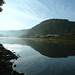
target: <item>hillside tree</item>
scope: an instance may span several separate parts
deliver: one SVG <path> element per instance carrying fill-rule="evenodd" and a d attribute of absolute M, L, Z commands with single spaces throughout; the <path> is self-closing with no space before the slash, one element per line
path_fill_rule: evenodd
<path fill-rule="evenodd" d="M 2 5 L 6 3 L 5 2 L 4 0 L 0 0 L 0 12 L 2 12 L 3 8 L 2 10 Z"/>

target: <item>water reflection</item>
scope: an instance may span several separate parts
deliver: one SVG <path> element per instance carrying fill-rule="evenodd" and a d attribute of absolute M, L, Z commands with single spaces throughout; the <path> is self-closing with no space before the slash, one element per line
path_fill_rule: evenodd
<path fill-rule="evenodd" d="M 73 56 L 75 55 L 75 43 L 69 44 L 71 43 L 64 43 L 56 41 L 51 41 L 37 40 L 32 40 L 24 39 L 20 39 L 16 38 L 12 39 L 11 38 L 9 39 L 5 38 L 7 39 L 0 39 L 0 42 L 3 44 L 12 44 L 10 47 L 13 49 L 13 43 L 14 45 L 15 46 L 17 51 L 20 51 L 20 48 L 18 50 L 18 47 L 15 45 L 18 44 L 19 48 L 20 46 L 21 45 L 27 45 L 31 47 L 35 50 L 42 54 L 43 55 L 54 58 L 64 57 Z"/>
<path fill-rule="evenodd" d="M 15 50 L 19 50 L 20 51 L 16 51 L 18 55 L 19 54 L 21 56 L 16 62 L 15 60 L 15 64 L 17 65 L 17 67 L 13 69 L 19 72 L 21 71 L 22 72 L 26 74 L 27 73 L 29 75 L 75 75 L 75 51 L 74 52 L 75 48 L 75 44 L 61 43 L 62 42 L 52 41 L 47 41 L 31 40 L 15 39 L 3 39 L 5 40 L 0 40 L 1 43 L 5 45 L 3 46 L 7 46 L 5 47 L 8 48 L 11 50 L 11 49 Z M 69 57 L 68 58 L 64 58 L 65 57 Z M 62 57 L 63 57 L 63 58 L 59 58 Z"/>
<path fill-rule="evenodd" d="M 56 58 L 63 57 L 74 56 L 75 54 L 75 44 L 63 43 L 55 41 L 56 42 L 50 41 L 40 41 L 36 40 L 38 41 L 33 40 L 29 40 L 28 39 L 27 44 L 33 48 L 37 51 L 38 51 L 42 54 L 49 57 Z"/>

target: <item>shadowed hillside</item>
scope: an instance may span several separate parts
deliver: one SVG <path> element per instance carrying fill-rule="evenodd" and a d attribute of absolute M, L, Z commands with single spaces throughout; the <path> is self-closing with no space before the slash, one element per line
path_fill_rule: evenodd
<path fill-rule="evenodd" d="M 28 36 L 42 35 L 54 34 L 58 34 L 60 35 L 63 34 L 61 35 L 66 34 L 71 32 L 74 27 L 75 29 L 75 22 L 72 22 L 65 19 L 50 19 L 45 21 L 44 21 L 30 29 L 27 35 Z"/>

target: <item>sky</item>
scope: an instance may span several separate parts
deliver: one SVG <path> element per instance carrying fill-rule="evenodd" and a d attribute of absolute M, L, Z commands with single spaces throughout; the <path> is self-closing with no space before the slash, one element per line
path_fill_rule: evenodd
<path fill-rule="evenodd" d="M 29 29 L 33 27 L 43 21 L 49 19 L 57 18 L 58 19 L 67 19 L 71 21 L 75 21 L 75 0 L 6 0 L 4 1 L 7 3 L 2 6 L 3 10 L 3 12 L 0 12 L 0 30 L 18 30 L 25 29 Z"/>

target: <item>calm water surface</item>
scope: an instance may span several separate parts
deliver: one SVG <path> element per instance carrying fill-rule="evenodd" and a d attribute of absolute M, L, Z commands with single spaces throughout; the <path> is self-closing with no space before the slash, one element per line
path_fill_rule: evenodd
<path fill-rule="evenodd" d="M 4 39 L 0 39 L 0 43 L 2 43 L 6 48 L 11 50 L 11 51 L 13 50 L 17 53 L 15 54 L 19 54 L 20 56 L 20 57 L 16 62 L 15 60 L 15 64 L 17 64 L 17 67 L 15 68 L 14 69 L 20 72 L 24 72 L 25 74 L 32 75 L 75 75 L 75 44 L 59 43 L 61 42 L 53 41 L 55 42 L 50 41 L 46 41 L 32 40 L 26 40 L 14 38 L 15 39 L 10 38 L 12 39 L 2 38 Z"/>

